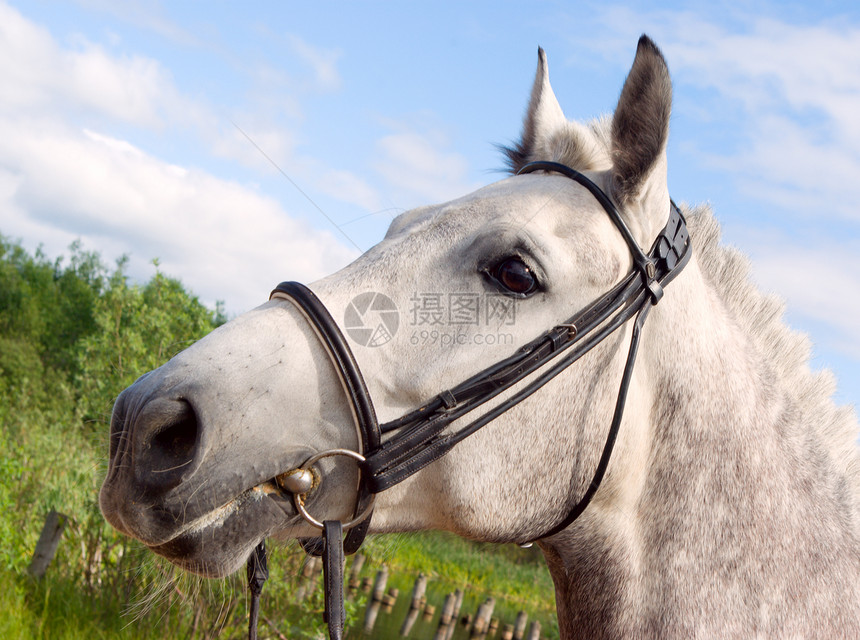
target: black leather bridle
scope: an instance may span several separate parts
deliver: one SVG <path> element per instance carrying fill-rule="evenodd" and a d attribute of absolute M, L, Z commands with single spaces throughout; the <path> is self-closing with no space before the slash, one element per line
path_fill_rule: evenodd
<path fill-rule="evenodd" d="M 542 171 L 561 174 L 581 184 L 598 200 L 624 239 L 633 257 L 633 268 L 616 286 L 565 322 L 551 328 L 509 356 L 438 395 L 425 404 L 395 420 L 379 425 L 362 374 L 341 330 L 312 291 L 298 282 L 283 282 L 272 291 L 271 298 L 284 298 L 295 305 L 314 329 L 337 371 L 351 408 L 360 437 L 361 452 L 334 450 L 316 455 L 311 461 L 330 455 L 347 455 L 359 461 L 361 476 L 354 516 L 343 539 L 344 526 L 338 521 L 317 522 L 304 511 L 304 498 L 312 485 L 287 485 L 297 506 L 306 519 L 322 530 L 324 536 L 300 541 L 308 553 L 323 556 L 327 622 L 332 640 L 343 637 L 343 553 L 354 553 L 362 543 L 368 529 L 373 497 L 414 474 L 450 451 L 458 443 L 542 387 L 628 321 L 635 317 L 628 354 L 607 438 L 592 480 L 585 492 L 558 523 L 551 523 L 537 539 L 549 537 L 565 529 L 583 512 L 598 489 L 606 471 L 620 425 L 643 325 L 651 307 L 661 300 L 664 287 L 675 278 L 691 258 L 691 243 L 683 215 L 671 200 L 668 222 L 646 255 L 639 246 L 612 201 L 593 181 L 578 171 L 556 162 L 533 162 L 524 166 L 517 174 Z M 265 575 L 265 547 L 262 541 L 248 560 L 248 574 L 252 595 L 249 638 L 256 638 L 256 610 Z M 452 431 L 449 426 L 530 376 L 534 378 L 481 415 Z M 312 462 L 284 474 L 313 473 Z M 285 487 L 282 476 L 277 477 L 278 486 Z"/>

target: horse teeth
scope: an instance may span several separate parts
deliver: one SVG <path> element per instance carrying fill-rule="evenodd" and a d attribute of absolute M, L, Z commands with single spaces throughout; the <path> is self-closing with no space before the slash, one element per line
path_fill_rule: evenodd
<path fill-rule="evenodd" d="M 280 495 L 281 493 L 278 488 L 272 480 L 268 480 L 252 488 L 252 492 L 256 493 L 260 493 L 266 495 L 271 495 L 273 494 Z"/>

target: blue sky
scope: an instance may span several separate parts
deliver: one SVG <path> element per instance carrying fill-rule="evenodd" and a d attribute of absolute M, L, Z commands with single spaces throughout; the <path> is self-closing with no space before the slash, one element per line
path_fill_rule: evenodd
<path fill-rule="evenodd" d="M 860 10 L 851 2 L 544 2 L 256 3 L 81 0 L 80 2 L 0 2 L 0 232 L 57 256 L 76 238 L 109 260 L 128 253 L 131 275 L 142 280 L 153 274 L 153 257 L 210 305 L 220 298 L 234 315 L 263 302 L 274 283 L 288 278 L 309 281 L 339 268 L 380 239 L 393 216 L 413 206 L 454 198 L 501 177 L 502 158 L 493 145 L 517 138 L 540 45 L 547 51 L 554 89 L 568 118 L 586 119 L 612 110 L 642 31 L 651 35 L 664 51 L 673 75 L 675 97 L 669 154 L 670 189 L 676 201 L 711 203 L 724 227 L 724 238 L 750 256 L 759 285 L 786 298 L 788 322 L 813 337 L 816 367 L 830 366 L 840 379 L 839 399 L 857 405 L 860 397 L 860 111 Z M 312 204 L 270 164 L 254 143 L 306 193 Z"/>

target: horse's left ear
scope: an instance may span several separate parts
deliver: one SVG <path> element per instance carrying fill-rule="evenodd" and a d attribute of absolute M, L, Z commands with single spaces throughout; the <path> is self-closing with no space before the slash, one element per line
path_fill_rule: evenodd
<path fill-rule="evenodd" d="M 653 41 L 644 34 L 639 41 L 636 56 L 622 90 L 612 123 L 611 148 L 612 163 L 610 192 L 615 201 L 648 237 L 639 240 L 653 239 L 656 224 L 663 225 L 668 210 L 669 200 L 666 171 L 666 155 L 672 94 L 671 81 L 665 59 Z"/>

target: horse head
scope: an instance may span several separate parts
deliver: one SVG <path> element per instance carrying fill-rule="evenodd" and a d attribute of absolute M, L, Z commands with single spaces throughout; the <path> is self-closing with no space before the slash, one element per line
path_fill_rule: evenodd
<path fill-rule="evenodd" d="M 116 402 L 111 429 L 110 469 L 100 494 L 103 513 L 116 528 L 184 567 L 209 576 L 234 571 L 263 537 L 315 535 L 272 480 L 319 452 L 337 448 L 359 451 L 363 447 L 336 371 L 307 317 L 286 299 L 276 298 L 218 329 L 124 391 Z M 310 285 L 333 317 L 343 324 L 380 421 L 395 418 L 512 353 L 612 288 L 631 268 L 631 256 L 616 228 L 588 190 L 561 175 L 533 174 L 510 177 L 457 200 L 406 212 L 395 220 L 382 241 L 344 269 Z M 551 386 L 497 418 L 433 464 L 377 497 L 372 524 L 373 531 L 445 529 L 475 538 L 502 542 L 534 539 L 559 518 L 590 476 L 612 408 L 625 355 L 621 335 L 608 339 Z M 584 172 L 619 204 L 640 243 L 650 246 L 669 209 L 665 155 L 671 91 L 664 59 L 650 41 L 643 38 L 613 121 L 583 125 L 567 121 L 553 95 L 542 50 L 521 142 L 508 153 L 515 172 L 531 160 L 554 160 Z M 326 519 L 345 519 L 353 511 L 359 472 L 354 461 L 334 458 L 320 461 L 323 485 L 308 496 L 308 510 Z M 394 322 L 382 345 L 361 339 L 362 320 L 385 328 L 386 318 Z"/>
<path fill-rule="evenodd" d="M 116 402 L 111 424 L 110 465 L 99 499 L 110 524 L 183 568 L 212 578 L 236 571 L 262 539 L 318 537 L 318 521 L 352 521 L 377 533 L 438 529 L 493 543 L 540 540 L 555 580 L 563 634 L 589 628 L 590 635 L 642 635 L 644 628 L 683 631 L 684 615 L 653 618 L 648 594 L 667 594 L 665 602 L 688 603 L 709 629 L 731 629 L 739 618 L 719 608 L 737 575 L 714 566 L 709 583 L 694 591 L 694 574 L 737 548 L 705 526 L 705 501 L 712 501 L 711 517 L 737 510 L 750 559 L 768 554 L 753 523 L 761 510 L 749 487 L 785 486 L 800 476 L 771 467 L 753 483 L 744 480 L 762 460 L 748 454 L 747 443 L 774 432 L 761 405 L 774 390 L 761 344 L 739 329 L 733 305 L 712 284 L 724 263 L 707 266 L 690 253 L 684 221 L 668 194 L 666 150 L 672 96 L 668 70 L 659 49 L 643 35 L 613 116 L 582 124 L 566 119 L 552 91 L 542 50 L 520 141 L 506 152 L 513 175 L 454 201 L 407 211 L 393 221 L 384 239 L 347 267 L 306 287 L 285 283 L 267 302 L 216 330 L 125 390 Z M 742 573 L 756 594 L 781 571 L 775 562 Z M 846 547 L 833 542 L 816 547 L 819 554 Z M 689 260 L 687 268 L 663 295 L 663 288 Z M 651 318 L 640 342 L 641 322 L 652 307 Z M 735 466 L 727 474 L 715 452 Z M 749 620 L 764 609 L 752 605 Z"/>

